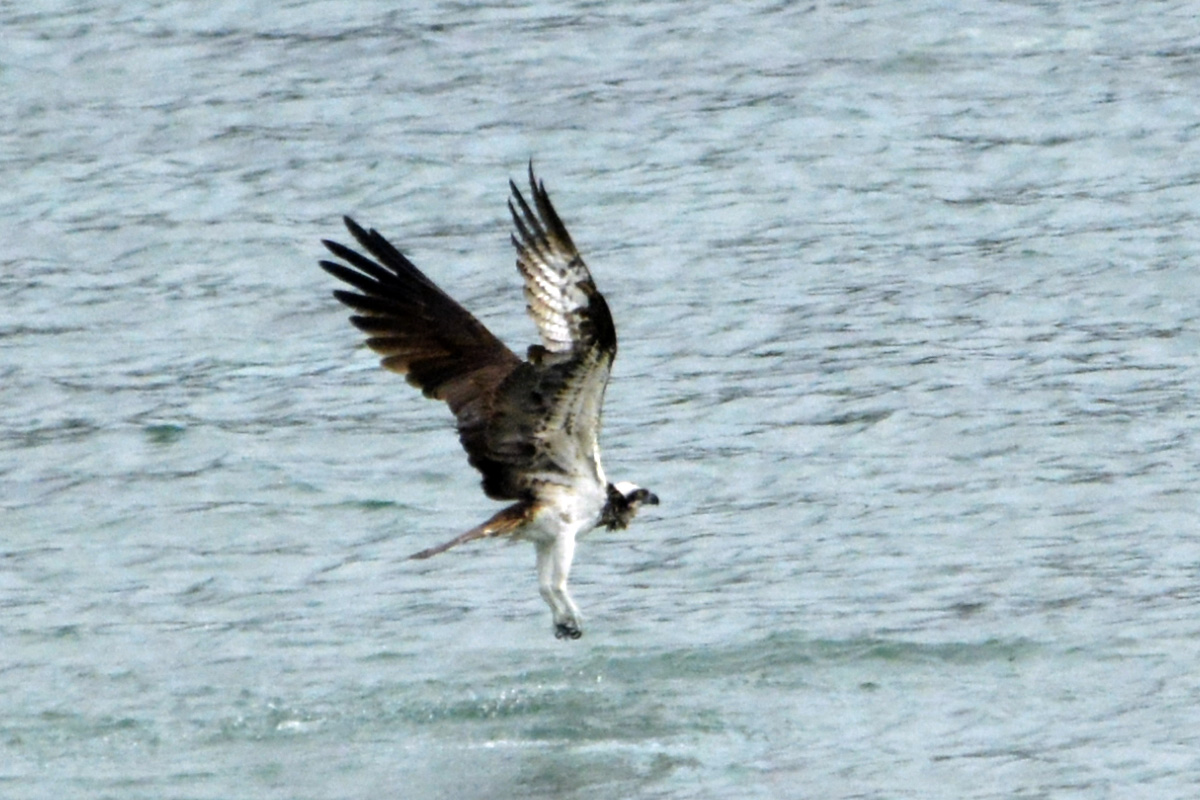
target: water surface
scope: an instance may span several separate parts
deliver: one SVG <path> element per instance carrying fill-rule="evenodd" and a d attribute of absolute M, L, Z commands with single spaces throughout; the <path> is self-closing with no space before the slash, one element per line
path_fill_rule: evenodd
<path fill-rule="evenodd" d="M 0 11 L 5 250 L 0 262 L 0 787 L 9 797 L 550 798 L 1194 798 L 1200 782 L 1196 510 L 1200 387 L 1197 270 L 1200 57 L 1191 5 L 976 3 L 740 4 L 659 3 L 431 5 L 299 2 L 282 7 L 130 2 L 100 5 L 35 3 Z M 479 545 L 415 565 L 402 559 L 493 514 L 457 446 L 448 413 L 374 365 L 314 263 L 346 212 L 381 230 L 517 350 L 533 340 L 507 238 L 506 184 L 532 157 L 614 310 L 621 338 L 603 439 L 608 473 L 652 487 L 664 503 L 626 532 L 596 535 L 581 547 L 572 581 L 588 627 L 580 642 L 554 640 L 527 546 Z"/>

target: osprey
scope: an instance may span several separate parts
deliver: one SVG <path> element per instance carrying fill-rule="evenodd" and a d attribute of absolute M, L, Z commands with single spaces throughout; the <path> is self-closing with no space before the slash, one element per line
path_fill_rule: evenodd
<path fill-rule="evenodd" d="M 610 310 L 530 164 L 529 177 L 533 209 L 511 179 L 509 209 L 516 229 L 512 237 L 528 309 L 542 342 L 531 346 L 522 360 L 375 230 L 365 230 L 348 217 L 343 218 L 348 231 L 371 258 L 333 241 L 323 240 L 325 247 L 346 264 L 321 260 L 320 266 L 358 291 L 335 290 L 334 296 L 357 313 L 349 321 L 368 336 L 366 344 L 382 356 L 381 366 L 403 375 L 428 397 L 446 401 L 457 420 L 458 433 L 471 465 L 481 472 L 483 490 L 492 499 L 516 501 L 481 524 L 445 543 L 417 552 L 409 558 L 422 560 L 472 540 L 501 536 L 532 541 L 536 547 L 539 590 L 552 612 L 557 637 L 576 639 L 582 635 L 581 614 L 566 589 L 577 537 L 595 528 L 625 529 L 643 504 L 658 504 L 656 495 L 629 482 L 609 482 L 601 463 L 598 441 L 604 395 L 618 343 Z"/>

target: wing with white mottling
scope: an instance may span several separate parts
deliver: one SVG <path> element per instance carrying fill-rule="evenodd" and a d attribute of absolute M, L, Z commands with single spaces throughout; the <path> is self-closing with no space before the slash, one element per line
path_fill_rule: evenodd
<path fill-rule="evenodd" d="M 511 239 L 518 252 L 517 264 L 525 282 L 525 293 L 529 313 L 537 325 L 545 350 L 553 353 L 574 352 L 595 347 L 616 352 L 616 335 L 611 314 L 564 225 L 552 205 L 543 184 L 535 178 L 530 165 L 529 177 L 533 208 L 528 204 L 515 183 L 509 181 L 513 196 L 508 205 L 517 231 Z"/>
<path fill-rule="evenodd" d="M 516 229 L 513 239 L 518 254 L 517 265 L 523 277 L 529 313 L 537 324 L 543 345 L 529 348 L 529 369 L 515 371 L 499 395 L 512 409 L 503 425 L 493 431 L 492 448 L 501 451 L 522 442 L 534 442 L 536 451 L 529 459 L 531 481 L 559 481 L 556 476 L 589 477 L 604 483 L 597 442 L 604 394 L 617 348 L 616 332 L 609 308 L 550 201 L 543 184 L 535 178 L 531 165 L 529 173 L 532 208 L 513 182 L 509 206 Z"/>

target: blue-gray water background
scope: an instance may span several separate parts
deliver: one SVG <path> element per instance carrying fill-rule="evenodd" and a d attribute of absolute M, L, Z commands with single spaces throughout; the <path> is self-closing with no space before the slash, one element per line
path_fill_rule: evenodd
<path fill-rule="evenodd" d="M 1200 19 L 1195 2 L 603 3 L 141 2 L 0 5 L 0 210 L 0 796 L 18 798 L 1196 798 L 1200 793 L 1200 541 L 1197 537 L 1200 395 Z M 609 475 L 653 487 L 664 503 L 627 532 L 595 535 L 581 546 L 572 580 L 588 626 L 582 641 L 556 642 L 535 585 L 529 546 L 478 545 L 414 565 L 402 556 L 465 530 L 493 512 L 459 449 L 448 412 L 374 365 L 315 262 L 347 212 L 380 229 L 517 350 L 533 340 L 507 238 L 506 183 L 532 156 L 614 311 L 623 341 L 608 399 L 604 444 Z"/>

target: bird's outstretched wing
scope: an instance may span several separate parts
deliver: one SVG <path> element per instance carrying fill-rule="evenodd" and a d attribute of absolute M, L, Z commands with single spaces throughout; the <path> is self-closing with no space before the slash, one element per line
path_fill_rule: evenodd
<path fill-rule="evenodd" d="M 617 347 L 616 331 L 609 308 L 550 200 L 543 183 L 536 179 L 530 164 L 529 177 L 532 208 L 513 181 L 509 207 L 516 230 L 511 239 L 517 251 L 517 266 L 523 277 L 528 310 L 539 330 L 542 344 L 529 347 L 527 368 L 515 370 L 501 390 L 500 403 L 511 410 L 493 434 L 493 448 L 502 451 L 511 443 L 534 443 L 534 452 L 528 456 L 525 481 L 535 493 L 538 482 L 560 483 L 557 474 L 581 478 L 580 471 L 586 467 L 602 487 L 605 482 L 597 444 L 604 395 Z"/>
<path fill-rule="evenodd" d="M 485 492 L 499 499 L 516 499 L 517 493 L 497 490 L 513 482 L 507 477 L 508 465 L 497 461 L 488 450 L 488 430 L 498 389 L 523 362 L 468 311 L 447 295 L 374 229 L 366 231 L 347 216 L 344 221 L 355 240 L 377 260 L 371 259 L 339 243 L 325 240 L 326 249 L 351 266 L 328 261 L 319 262 L 325 270 L 359 291 L 334 291 L 335 297 L 358 313 L 350 321 L 368 335 L 367 345 L 382 356 L 381 366 L 401 374 L 428 397 L 446 401 L 455 415 L 460 438 L 472 465 L 483 473 Z"/>
<path fill-rule="evenodd" d="M 518 252 L 518 267 L 524 279 L 528 311 L 538 327 L 544 349 L 552 353 L 579 352 L 593 348 L 615 352 L 617 344 L 614 324 L 607 304 L 597 289 L 590 273 L 549 199 L 543 183 L 537 180 L 530 164 L 529 179 L 534 208 L 530 207 L 515 183 L 510 180 L 512 195 L 508 206 L 516 229 L 511 239 Z"/>

